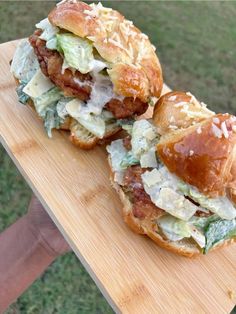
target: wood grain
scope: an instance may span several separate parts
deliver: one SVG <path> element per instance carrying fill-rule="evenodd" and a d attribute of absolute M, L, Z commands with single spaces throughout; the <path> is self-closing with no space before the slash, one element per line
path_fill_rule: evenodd
<path fill-rule="evenodd" d="M 106 154 L 104 148 L 98 148 L 88 152 L 80 150 L 69 142 L 65 133 L 57 131 L 53 132 L 53 139 L 48 139 L 40 121 L 31 109 L 18 103 L 15 91 L 15 83 L 9 71 L 9 62 L 12 57 L 17 41 L 0 45 L 0 69 L 1 73 L 0 86 L 0 137 L 2 143 L 17 166 L 33 190 L 37 195 L 85 267 L 116 312 L 130 313 L 228 313 L 233 308 L 235 301 L 230 299 L 229 292 L 236 291 L 236 246 L 232 246 L 192 260 L 177 256 L 159 248 L 150 240 L 145 237 L 134 234 L 123 222 L 120 214 L 121 204 L 118 197 L 109 184 L 109 171 L 106 159 Z"/>

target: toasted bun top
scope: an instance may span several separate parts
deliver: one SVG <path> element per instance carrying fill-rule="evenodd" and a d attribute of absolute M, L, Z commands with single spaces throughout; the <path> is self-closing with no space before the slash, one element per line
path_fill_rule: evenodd
<path fill-rule="evenodd" d="M 157 150 L 160 157 L 169 170 L 186 182 L 198 188 L 200 192 L 211 197 L 218 197 L 226 194 L 229 188 L 232 189 L 236 188 L 234 175 L 236 160 L 236 117 L 228 114 L 218 114 L 208 118 L 201 122 L 187 128 L 171 132 L 162 137 L 157 146 Z"/>
<path fill-rule="evenodd" d="M 161 93 L 163 83 L 161 66 L 155 53 L 155 49 L 151 44 L 147 36 L 134 26 L 132 22 L 127 20 L 118 12 L 109 8 L 105 8 L 100 3 L 87 5 L 86 3 L 73 1 L 63 2 L 53 9 L 48 17 L 50 22 L 54 25 L 71 32 L 83 38 L 86 38 L 92 41 L 99 54 L 110 64 L 109 74 L 114 85 L 114 91 L 126 97 L 131 97 L 138 98 L 146 103 L 151 96 L 159 97 Z"/>
<path fill-rule="evenodd" d="M 174 91 L 166 94 L 161 97 L 156 104 L 154 109 L 153 116 L 153 120 L 154 124 L 157 128 L 159 134 L 163 135 L 178 129 L 183 128 L 187 128 L 192 125 L 199 122 L 204 121 L 205 119 L 214 115 L 214 112 L 207 109 L 205 104 L 200 102 L 189 92 Z"/>

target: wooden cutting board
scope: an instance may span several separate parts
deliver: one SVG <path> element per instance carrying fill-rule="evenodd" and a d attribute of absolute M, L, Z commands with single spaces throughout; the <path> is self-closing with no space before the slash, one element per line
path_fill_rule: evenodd
<path fill-rule="evenodd" d="M 159 248 L 148 238 L 134 234 L 123 222 L 120 214 L 121 204 L 116 194 L 109 184 L 109 171 L 107 163 L 105 149 L 97 148 L 90 152 L 83 151 L 73 146 L 67 139 L 67 135 L 60 131 L 54 131 L 52 139 L 48 139 L 44 131 L 42 123 L 31 109 L 18 103 L 15 91 L 15 83 L 9 71 L 9 62 L 12 58 L 17 41 L 0 45 L 0 137 L 2 143 L 20 171 L 42 203 L 108 301 L 116 312 L 129 313 L 229 313 L 235 304 L 236 284 L 236 245 L 212 253 L 195 259 L 180 257 Z"/>

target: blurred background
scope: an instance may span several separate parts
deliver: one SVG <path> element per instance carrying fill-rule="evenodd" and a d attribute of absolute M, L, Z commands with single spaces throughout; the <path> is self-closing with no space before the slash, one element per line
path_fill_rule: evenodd
<path fill-rule="evenodd" d="M 236 74 L 236 2 L 227 2 L 207 1 L 201 2 L 183 1 L 103 1 L 103 5 L 112 7 L 120 11 L 145 33 L 149 36 L 152 42 L 157 48 L 157 52 L 163 68 L 165 82 L 173 89 L 191 91 L 198 99 L 207 103 L 211 110 L 228 112 L 236 114 Z M 20 297 L 18 301 L 10 307 L 7 313 L 47 313 L 67 313 L 72 314 L 103 313 L 107 314 L 113 312 L 83 267 L 72 252 L 58 259 L 41 278 L 36 281 L 24 295 Z M 29 36 L 33 32 L 35 23 L 46 17 L 48 13 L 56 2 L 50 1 L 0 1 L 0 43 Z M 25 213 L 31 192 L 29 188 L 2 147 L 0 147 L 0 232 Z"/>

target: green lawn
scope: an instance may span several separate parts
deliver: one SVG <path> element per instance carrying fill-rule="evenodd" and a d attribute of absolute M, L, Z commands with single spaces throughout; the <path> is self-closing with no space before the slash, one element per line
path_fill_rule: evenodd
<path fill-rule="evenodd" d="M 236 92 L 236 77 L 235 73 L 236 65 L 235 51 L 236 35 L 236 2 L 174 2 L 140 1 L 135 2 L 129 1 L 114 1 L 104 3 L 108 6 L 112 5 L 121 11 L 147 34 L 156 46 L 164 72 L 165 80 L 172 88 L 190 91 L 203 101 L 209 104 L 210 108 L 216 111 L 226 111 L 236 114 L 235 98 Z M 94 284 L 80 263 L 72 253 L 58 259 L 48 270 L 15 304 L 10 307 L 7 313 L 70 313 L 112 313 L 111 309 Z M 2 147 L 0 153 L 0 232 L 25 212 L 31 192 Z M 54 4 L 53 2 L 34 1 L 30 2 L 16 1 L 1 1 L 0 8 L 0 43 L 10 40 L 27 36 L 33 31 L 35 23 L 47 15 L 47 13 Z"/>

